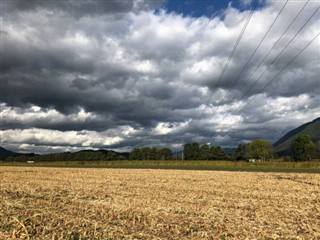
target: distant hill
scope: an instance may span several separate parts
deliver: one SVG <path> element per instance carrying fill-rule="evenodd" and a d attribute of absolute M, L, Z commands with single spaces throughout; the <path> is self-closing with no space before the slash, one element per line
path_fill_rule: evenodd
<path fill-rule="evenodd" d="M 273 144 L 276 153 L 280 156 L 290 155 L 290 145 L 293 140 L 300 134 L 304 133 L 309 134 L 314 142 L 316 142 L 320 141 L 320 118 L 318 118 L 310 122 L 306 123 L 290 131 Z"/>
<path fill-rule="evenodd" d="M 3 159 L 10 156 L 17 156 L 21 154 L 14 152 L 13 152 L 6 149 L 2 147 L 0 147 L 0 159 Z"/>
<path fill-rule="evenodd" d="M 235 152 L 236 148 L 223 148 L 225 152 L 231 156 L 233 156 Z"/>
<path fill-rule="evenodd" d="M 44 155 L 30 153 L 28 154 L 22 154 L 11 152 L 3 148 L 0 148 L 2 154 L 1 160 L 6 161 L 14 161 L 18 162 L 33 161 L 89 161 L 112 160 L 120 160 L 129 158 L 129 153 L 125 152 L 117 152 L 110 150 L 106 150 L 102 149 L 98 150 L 83 150 L 76 152 L 63 152 L 59 153 L 43 154 Z"/>
<path fill-rule="evenodd" d="M 73 154 L 86 153 L 100 153 L 106 156 L 110 153 L 113 153 L 119 156 L 121 156 L 126 159 L 129 159 L 129 152 L 118 152 L 111 150 L 100 149 L 98 150 L 82 150 L 78 152 L 73 153 Z"/>

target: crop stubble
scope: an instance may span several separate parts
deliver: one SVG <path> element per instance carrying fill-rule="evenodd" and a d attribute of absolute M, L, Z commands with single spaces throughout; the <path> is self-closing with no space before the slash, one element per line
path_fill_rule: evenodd
<path fill-rule="evenodd" d="M 173 170 L 123 169 L 97 169 L 14 167 L 0 167 L 0 239 L 170 239 L 320 239 L 320 174 L 273 173 L 198 171 Z"/>

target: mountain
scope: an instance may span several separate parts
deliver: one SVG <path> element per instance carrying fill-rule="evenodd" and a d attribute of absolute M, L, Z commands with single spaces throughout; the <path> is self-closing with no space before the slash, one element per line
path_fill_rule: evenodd
<path fill-rule="evenodd" d="M 304 133 L 310 135 L 313 142 L 318 143 L 320 140 L 320 118 L 318 118 L 310 122 L 306 123 L 290 131 L 273 144 L 276 153 L 280 156 L 290 155 L 290 145 L 293 140 L 300 134 Z"/>
<path fill-rule="evenodd" d="M 129 159 L 129 152 L 118 152 L 111 150 L 100 149 L 98 150 L 82 150 L 78 152 L 76 152 L 73 154 L 80 153 L 100 153 L 105 155 L 106 157 L 108 154 L 109 153 L 113 153 L 119 156 L 121 156 L 125 158 L 125 159 Z"/>
<path fill-rule="evenodd" d="M 4 148 L 0 147 L 0 159 L 3 159 L 9 156 L 17 156 L 21 154 L 17 153 L 16 153 L 8 150 Z"/>
<path fill-rule="evenodd" d="M 117 152 L 110 150 L 106 150 L 102 149 L 98 150 L 83 150 L 76 152 L 65 152 L 45 154 L 41 155 L 32 153 L 24 154 L 15 153 L 7 150 L 3 148 L 0 148 L 0 159 L 6 161 L 26 162 L 27 161 L 80 161 L 84 160 L 89 161 L 112 160 L 123 160 L 129 158 L 129 152 Z"/>
<path fill-rule="evenodd" d="M 232 156 L 234 155 L 236 148 L 223 148 L 226 153 Z"/>

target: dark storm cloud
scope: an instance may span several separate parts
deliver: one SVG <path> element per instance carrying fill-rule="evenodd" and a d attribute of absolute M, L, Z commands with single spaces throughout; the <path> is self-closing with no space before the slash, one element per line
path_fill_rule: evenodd
<path fill-rule="evenodd" d="M 20 46 L 17 48 L 13 42 L 7 44 L 3 39 L 3 44 L 7 47 L 2 53 L 5 60 L 3 64 L 2 73 L 19 70 L 25 71 L 40 70 L 53 69 L 56 71 L 65 71 L 76 72 L 86 74 L 92 73 L 94 71 L 94 67 L 93 62 L 86 59 L 81 59 L 76 53 L 68 51 L 68 49 L 52 49 L 48 50 L 36 49 L 30 49 L 28 45 L 24 48 Z"/>
<path fill-rule="evenodd" d="M 83 1 L 70 0 L 62 1 L 50 1 L 28 0 L 29 1 L 21 0 L 14 0 L 12 1 L 4 1 L 2 4 L 2 11 L 8 13 L 18 11 L 31 11 L 39 9 L 45 9 L 49 11 L 62 11 L 67 13 L 76 17 L 81 17 L 89 15 L 98 15 L 107 14 L 124 13 L 129 12 L 133 10 L 148 10 L 153 9 L 160 6 L 164 2 L 162 0 L 150 1 L 139 1 L 135 0 L 129 1 L 116 0 L 100 1 L 91 0 Z"/>
<path fill-rule="evenodd" d="M 100 148 L 105 147 L 123 149 L 146 145 L 159 146 L 170 146 L 175 149 L 180 149 L 182 141 L 195 141 L 216 145 L 231 146 L 260 137 L 274 141 L 289 128 L 286 119 L 290 119 L 290 128 L 315 118 L 319 113 L 319 42 L 315 42 L 280 75 L 269 83 L 292 58 L 302 48 L 317 34 L 319 19 L 312 19 L 306 28 L 259 80 L 258 75 L 264 71 L 318 5 L 310 3 L 301 17 L 253 76 L 256 65 L 273 45 L 303 4 L 299 2 L 288 3 L 288 7 L 244 71 L 239 75 L 253 51 L 283 4 L 279 2 L 271 2 L 255 13 L 224 75 L 219 79 L 233 45 L 250 11 L 241 12 L 230 7 L 220 16 L 195 18 L 179 15 L 161 10 L 156 13 L 152 10 L 162 5 L 161 1 L 6 1 L 2 5 L 1 18 L 3 25 L 1 32 L 1 86 L 2 140 L 5 145 L 17 149 L 47 151 L 51 146 L 60 149 Z"/>
<path fill-rule="evenodd" d="M 6 116 L 2 118 L 1 130 L 18 129 L 28 129 L 32 128 L 47 129 L 63 131 L 80 131 L 84 129 L 101 132 L 118 126 L 119 122 L 114 120 L 111 116 L 106 115 L 102 116 L 98 116 L 94 115 L 84 119 L 79 119 L 78 113 L 67 115 L 63 115 L 48 109 L 41 109 L 41 114 L 39 114 L 39 111 L 33 111 L 29 109 L 14 108 L 7 114 L 12 116 Z M 14 113 L 23 117 L 14 116 Z M 30 116 L 27 115 L 33 112 Z"/>

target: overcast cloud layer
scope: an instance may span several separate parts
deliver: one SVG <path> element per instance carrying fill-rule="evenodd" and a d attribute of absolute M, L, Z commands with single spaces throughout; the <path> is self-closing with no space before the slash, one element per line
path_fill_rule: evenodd
<path fill-rule="evenodd" d="M 124 151 L 143 146 L 168 146 L 175 150 L 180 148 L 182 142 L 194 141 L 224 146 L 232 146 L 257 138 L 263 138 L 274 141 L 291 129 L 320 116 L 320 58 L 320 42 L 318 37 L 278 76 L 274 78 L 286 64 L 319 33 L 320 25 L 319 10 L 275 62 L 274 59 L 320 5 L 318 1 L 310 1 L 280 41 L 257 70 L 259 62 L 273 46 L 306 2 L 302 1 L 289 1 L 275 24 L 243 73 L 237 77 L 282 7 L 283 1 L 268 1 L 255 12 L 224 75 L 219 79 L 234 44 L 250 12 L 237 10 L 232 4 L 210 18 L 205 16 L 198 18 L 166 11 L 163 1 L 136 1 L 1 1 L 1 145 L 14 151 L 35 152 L 73 151 L 90 148 L 104 148 Z"/>

